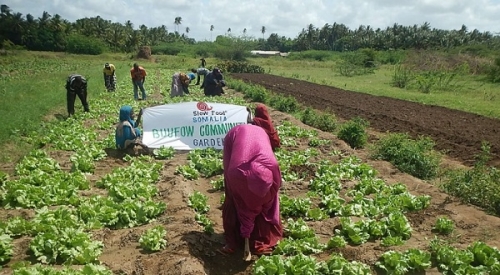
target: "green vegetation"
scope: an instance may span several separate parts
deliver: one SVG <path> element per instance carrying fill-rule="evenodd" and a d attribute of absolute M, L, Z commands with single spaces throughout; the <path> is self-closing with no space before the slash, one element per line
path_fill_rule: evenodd
<path fill-rule="evenodd" d="M 478 156 L 473 168 L 469 169 L 453 170 L 447 171 L 446 176 L 441 185 L 442 190 L 450 194 L 458 197 L 464 202 L 474 204 L 500 216 L 500 170 L 494 167 L 491 167 L 486 164 L 490 157 L 490 148 L 487 143 L 483 143 L 482 148 L 483 149 L 482 153 Z"/>
<path fill-rule="evenodd" d="M 391 133 L 377 141 L 373 147 L 373 158 L 385 160 L 390 162 L 403 172 L 407 173 L 416 177 L 423 179 L 431 179 L 437 176 L 440 162 L 440 157 L 436 152 L 432 150 L 434 146 L 434 142 L 428 137 L 421 137 L 416 140 L 411 139 L 407 134 L 395 133 Z"/>
<path fill-rule="evenodd" d="M 108 274 L 106 268 L 94 265 L 102 251 L 102 243 L 92 240 L 92 230 L 106 227 L 113 229 L 133 227 L 149 223 L 165 211 L 166 204 L 154 200 L 159 191 L 155 185 L 160 178 L 164 160 L 172 158 L 175 152 L 170 148 L 160 148 L 152 156 L 124 157 L 126 167 L 117 168 L 91 183 L 82 174 L 96 172 L 96 163 L 105 156 L 104 149 L 114 147 L 112 135 L 102 135 L 103 131 L 111 129 L 115 121 L 119 105 L 125 101 L 138 109 L 147 103 L 123 99 L 127 93 L 128 77 L 120 78 L 118 84 L 124 89 L 114 94 L 105 93 L 99 77 L 103 62 L 89 56 L 91 68 L 87 68 L 90 75 L 95 74 L 95 95 L 92 106 L 95 111 L 88 114 L 80 113 L 73 119 L 66 120 L 48 119 L 39 127 L 40 131 L 21 129 L 11 136 L 18 137 L 31 148 L 17 164 L 13 175 L 1 174 L 0 181 L 3 191 L 1 199 L 5 206 L 18 206 L 37 209 L 34 219 L 26 219 L 19 217 L 0 222 L 0 257 L 8 261 L 12 255 L 12 239 L 17 236 L 31 237 L 30 248 L 38 262 L 83 264 L 83 271 L 63 271 L 72 274 Z M 306 130 L 287 122 L 276 126 L 284 147 L 276 151 L 284 180 L 291 183 L 307 180 L 309 191 L 305 196 L 295 197 L 287 189 L 281 196 L 282 215 L 292 218 L 287 220 L 284 239 L 272 255 L 260 257 L 253 267 L 255 274 L 282 274 L 286 272 L 305 274 L 370 274 L 370 266 L 357 262 L 350 262 L 334 251 L 347 245 L 362 245 L 367 242 L 376 242 L 387 247 L 404 244 L 413 234 L 412 226 L 406 214 L 429 208 L 431 197 L 412 195 L 403 183 L 389 184 L 377 176 L 377 171 L 356 157 L 334 152 L 335 161 L 326 158 L 322 147 L 329 142 L 319 139 L 317 130 Z M 419 271 L 434 267 L 451 272 L 477 270 L 489 272 L 498 268 L 498 251 L 478 241 L 462 251 L 449 245 L 436 246 L 433 240 L 429 252 L 414 249 L 398 252 L 385 252 L 378 260 L 377 267 L 390 272 Z M 294 99 L 273 94 L 260 87 L 229 80 L 229 84 L 244 92 L 245 98 L 264 102 L 274 108 L 289 112 L 308 124 L 333 132 L 339 129 L 338 136 L 343 136 L 358 148 L 366 143 L 364 138 L 366 124 L 358 119 L 339 125 L 333 115 L 305 108 Z M 432 152 L 432 143 L 424 138 L 413 140 L 406 135 L 393 134 L 374 146 L 379 156 L 424 179 L 433 178 L 439 166 L 439 157 Z M 176 167 L 176 171 L 187 179 L 208 178 L 216 191 L 223 188 L 221 152 L 212 149 L 190 151 L 186 156 L 187 164 Z M 164 79 L 174 71 L 161 68 L 166 65 L 184 69 L 187 61 L 182 62 L 183 57 L 170 57 L 168 63 L 160 56 L 156 63 L 146 63 L 150 73 L 146 88 L 158 93 L 165 93 Z M 194 190 L 186 203 L 194 209 L 194 219 L 208 233 L 214 233 L 214 225 L 209 216 L 208 195 Z M 164 228 L 145 231 L 139 242 L 144 249 L 153 251 L 164 248 L 166 244 Z M 340 223 L 328 241 L 322 242 L 311 225 L 334 216 L 339 217 Z M 50 149 L 70 151 L 71 170 L 62 168 L 48 153 Z M 13 274 L 43 272 L 47 274 L 59 274 L 36 265 L 13 267 Z M 120 75 L 127 75 L 132 60 L 116 58 Z M 98 187 L 106 196 L 81 196 L 77 190 Z M 152 100 L 152 104 L 200 99 L 195 94 L 184 98 Z M 467 178 L 457 176 L 454 181 L 483 182 L 484 176 L 474 175 Z M 226 97 L 213 99 L 244 105 L 249 103 L 238 97 Z M 301 139 L 312 147 L 302 150 L 290 150 Z M 61 79 L 50 79 L 53 86 L 62 85 L 66 75 L 61 73 Z M 315 257 L 316 253 L 331 253 L 330 258 L 322 261 Z M 59 62 L 66 62 L 78 57 L 62 56 Z M 64 111 L 64 96 L 56 107 Z M 30 78 L 28 74 L 22 74 L 19 81 Z M 497 180 L 497 175 L 493 173 L 489 181 Z M 448 227 L 435 224 L 436 230 Z M 107 59 L 119 56 L 100 56 Z M 486 158 L 481 158 L 483 167 Z M 31 106 L 27 100 L 24 106 Z"/>
<path fill-rule="evenodd" d="M 165 248 L 167 244 L 167 243 L 166 239 L 165 241 L 166 231 L 163 226 L 159 225 L 145 231 L 141 236 L 139 240 L 139 244 L 140 244 L 142 248 L 148 251 L 159 251 Z"/>
<path fill-rule="evenodd" d="M 364 120 L 360 118 L 355 118 L 341 125 L 337 135 L 339 138 L 345 141 L 353 148 L 362 148 L 366 145 L 368 138 L 368 134 L 365 129 L 369 126 L 369 122 Z"/>

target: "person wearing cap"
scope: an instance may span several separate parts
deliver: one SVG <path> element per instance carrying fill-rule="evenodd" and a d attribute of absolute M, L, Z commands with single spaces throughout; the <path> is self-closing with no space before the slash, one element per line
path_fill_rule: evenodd
<path fill-rule="evenodd" d="M 146 92 L 144 86 L 145 79 L 147 74 L 145 69 L 141 66 L 138 65 L 138 63 L 134 63 L 134 64 L 130 71 L 133 85 L 134 87 L 134 98 L 135 100 L 139 100 L 138 94 L 138 90 L 140 89 L 142 93 L 142 100 L 146 100 Z"/>
<path fill-rule="evenodd" d="M 200 77 L 203 76 L 203 80 L 204 79 L 206 75 L 211 71 L 206 68 L 202 67 L 201 67 L 197 69 L 191 69 L 191 72 L 196 74 L 197 76 L 197 80 L 195 84 L 196 85 L 200 85 Z"/>
<path fill-rule="evenodd" d="M 207 96 L 219 96 L 224 93 L 223 89 L 226 85 L 223 75 L 220 69 L 215 67 L 212 71 L 205 76 L 204 81 L 201 87 L 204 89 L 204 94 Z"/>
<path fill-rule="evenodd" d="M 116 77 L 115 70 L 116 70 L 114 65 L 109 63 L 105 63 L 103 70 L 103 74 L 105 86 L 108 92 L 115 91 L 116 87 Z"/>
<path fill-rule="evenodd" d="M 75 111 L 74 107 L 76 96 L 78 96 L 84 108 L 84 112 L 89 112 L 89 105 L 87 101 L 87 81 L 83 75 L 77 74 L 70 74 L 67 79 L 65 87 L 67 91 L 67 109 L 69 116 L 73 116 Z"/>
<path fill-rule="evenodd" d="M 184 96 L 184 94 L 189 94 L 189 84 L 196 78 L 195 74 L 191 72 L 186 74 L 187 73 L 178 72 L 174 74 L 173 73 L 172 80 L 171 89 L 170 93 L 171 97 L 182 96 Z"/>

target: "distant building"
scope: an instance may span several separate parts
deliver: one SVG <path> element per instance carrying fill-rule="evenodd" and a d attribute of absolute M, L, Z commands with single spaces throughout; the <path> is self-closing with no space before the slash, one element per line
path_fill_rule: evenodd
<path fill-rule="evenodd" d="M 258 55 L 264 57 L 274 56 L 278 56 L 285 57 L 289 55 L 289 53 L 287 52 L 272 51 L 268 51 L 252 50 L 251 53 L 253 55 Z"/>

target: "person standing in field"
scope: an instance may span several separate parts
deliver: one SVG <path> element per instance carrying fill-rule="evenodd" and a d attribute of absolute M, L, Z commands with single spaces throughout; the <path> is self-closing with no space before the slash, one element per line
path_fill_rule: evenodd
<path fill-rule="evenodd" d="M 108 92 L 115 91 L 116 87 L 116 77 L 115 70 L 116 70 L 114 65 L 109 63 L 105 63 L 103 70 L 104 83 L 106 88 Z"/>
<path fill-rule="evenodd" d="M 205 58 L 202 58 L 200 59 L 201 63 L 201 67 L 204 68 L 206 67 L 206 62 Z"/>
<path fill-rule="evenodd" d="M 206 68 L 202 67 L 201 67 L 197 69 L 191 69 L 191 72 L 196 74 L 197 76 L 197 80 L 195 85 L 200 85 L 201 76 L 203 76 L 203 82 L 206 75 L 211 71 Z"/>
<path fill-rule="evenodd" d="M 172 78 L 171 89 L 170 93 L 171 97 L 182 96 L 184 96 L 184 94 L 189 94 L 189 83 L 195 79 L 195 75 L 194 73 L 190 73 L 186 74 L 184 73 L 178 72 L 174 74 L 173 74 Z"/>
<path fill-rule="evenodd" d="M 215 67 L 212 71 L 205 76 L 203 83 L 201 87 L 202 88 L 204 89 L 204 94 L 207 96 L 219 96 L 224 93 L 223 89 L 226 85 L 225 81 L 222 74 L 221 70 Z"/>
<path fill-rule="evenodd" d="M 271 254 L 278 242 L 283 236 L 283 230 L 280 216 L 279 197 L 279 192 L 282 182 L 280 168 L 269 141 L 268 135 L 262 127 L 250 124 L 236 125 L 228 131 L 224 139 L 223 154 L 223 162 L 225 186 L 225 199 L 222 212 L 223 224 L 226 245 L 217 251 L 225 255 L 234 253 L 237 248 L 244 245 L 244 253 L 243 258 L 247 261 L 251 259 L 251 253 L 260 254 Z"/>
<path fill-rule="evenodd" d="M 146 100 L 146 92 L 144 86 L 145 79 L 147 74 L 145 69 L 141 66 L 140 66 L 136 63 L 134 63 L 134 64 L 130 71 L 134 89 L 134 98 L 135 100 L 139 100 L 138 94 L 138 90 L 140 89 L 142 93 L 142 100 Z"/>
<path fill-rule="evenodd" d="M 73 116 L 75 112 L 74 107 L 75 101 L 77 96 L 78 96 L 84 108 L 84 112 L 89 112 L 89 105 L 87 101 L 87 80 L 82 75 L 76 74 L 72 74 L 67 78 L 65 87 L 67 91 L 67 110 L 69 116 Z"/>

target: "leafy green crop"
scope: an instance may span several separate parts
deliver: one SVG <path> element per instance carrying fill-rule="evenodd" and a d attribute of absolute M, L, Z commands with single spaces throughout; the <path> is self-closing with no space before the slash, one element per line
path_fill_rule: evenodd
<path fill-rule="evenodd" d="M 153 155 L 154 155 L 156 159 L 172 159 L 175 155 L 175 149 L 174 151 L 173 147 L 167 147 L 161 146 L 163 147 L 153 150 Z"/>
<path fill-rule="evenodd" d="M 163 226 L 159 225 L 145 231 L 141 236 L 139 240 L 139 242 L 142 248 L 149 251 L 157 251 L 161 250 L 165 248 L 167 244 L 167 243 L 166 239 L 165 241 L 166 231 Z"/>
<path fill-rule="evenodd" d="M 13 254 L 13 249 L 12 240 L 9 235 L 5 234 L 0 234 L 0 264 L 9 261 Z"/>
<path fill-rule="evenodd" d="M 103 243 L 99 241 L 92 241 L 91 236 L 80 229 L 70 228 L 62 228 L 57 230 L 45 232 L 46 233 L 36 235 L 32 240 L 30 244 L 30 248 L 39 261 L 43 263 L 57 263 L 61 262 L 67 264 L 84 264 L 97 262 L 99 256 L 102 252 L 103 247 Z"/>
<path fill-rule="evenodd" d="M 199 213 L 206 213 L 209 211 L 210 207 L 207 203 L 208 201 L 208 197 L 200 192 L 199 191 L 195 191 L 192 195 L 189 196 L 188 202 L 188 206 L 189 206 Z"/>
<path fill-rule="evenodd" d="M 436 221 L 435 225 L 433 226 L 433 230 L 434 230 L 442 234 L 450 234 L 454 229 L 454 224 L 452 220 L 445 217 L 439 217 Z"/>

